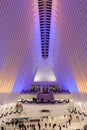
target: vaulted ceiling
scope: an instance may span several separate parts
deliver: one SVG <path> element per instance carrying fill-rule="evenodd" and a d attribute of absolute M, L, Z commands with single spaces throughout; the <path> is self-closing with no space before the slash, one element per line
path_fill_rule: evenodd
<path fill-rule="evenodd" d="M 50 15 L 44 8 L 44 15 L 40 17 L 39 0 L 0 0 L 0 93 L 11 92 L 21 92 L 22 89 L 28 89 L 31 85 L 34 80 L 34 78 L 40 68 L 44 71 L 44 68 L 47 68 L 52 68 L 48 70 L 53 71 L 56 77 L 57 83 L 62 87 L 69 90 L 71 93 L 76 92 L 83 92 L 83 93 L 87 92 L 87 28 L 87 23 L 86 19 L 87 13 L 87 9 L 86 11 L 87 4 L 86 0 L 52 0 L 52 7 L 48 4 L 49 7 L 45 7 L 52 11 Z M 39 18 L 45 17 L 45 13 L 49 14 L 47 15 L 48 21 Z M 41 0 L 43 5 L 46 1 L 50 2 L 51 0 Z M 40 25 L 40 20 L 42 20 L 44 24 Z M 41 33 L 45 33 L 46 34 L 42 37 Z M 45 37 L 49 34 L 49 38 Z M 43 59 L 43 57 L 47 55 L 47 57 Z M 50 23 L 50 25 L 46 25 Z M 44 55 L 44 51 L 45 53 L 46 55 Z M 50 30 L 49 27 L 47 27 L 50 26 Z M 46 66 L 47 63 L 47 67 Z"/>

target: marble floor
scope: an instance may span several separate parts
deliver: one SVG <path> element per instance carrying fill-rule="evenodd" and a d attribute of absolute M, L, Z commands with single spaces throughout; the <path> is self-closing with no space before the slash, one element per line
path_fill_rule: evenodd
<path fill-rule="evenodd" d="M 58 118 L 60 117 L 51 119 L 50 117 L 46 119 L 41 119 L 40 122 L 41 126 L 41 130 L 60 130 L 59 127 L 59 123 L 61 126 L 61 130 L 85 130 L 83 128 L 84 124 L 87 124 L 83 121 L 81 121 L 77 119 L 78 120 L 75 120 L 75 116 L 73 116 L 72 121 L 70 126 L 68 122 L 66 127 L 66 119 L 62 117 Z M 32 120 L 32 122 L 28 121 L 29 122 L 24 122 L 25 126 L 26 126 L 27 130 L 33 130 L 32 126 L 31 128 L 30 125 L 30 124 L 33 125 L 35 125 L 35 130 L 39 130 L 38 127 L 38 122 L 37 121 L 33 122 Z M 9 125 L 5 125 L 5 130 L 23 130 L 18 128 L 20 127 L 17 127 L 20 125 L 15 125 L 17 126 L 11 124 Z M 56 125 L 53 129 L 53 124 L 57 124 Z M 47 127 L 45 127 L 45 123 L 47 123 Z M 49 126 L 49 123 L 51 123 L 51 126 Z M 29 129 L 28 127 L 29 125 Z M 1 127 L 0 129 L 1 130 Z"/>

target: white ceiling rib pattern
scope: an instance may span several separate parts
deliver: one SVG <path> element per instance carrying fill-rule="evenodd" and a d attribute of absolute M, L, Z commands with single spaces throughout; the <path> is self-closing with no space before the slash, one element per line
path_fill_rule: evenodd
<path fill-rule="evenodd" d="M 0 92 L 9 92 L 13 91 L 16 92 L 20 92 L 23 88 L 27 89 L 30 85 L 33 79 L 34 74 L 35 72 L 35 68 L 38 66 L 34 63 L 37 62 L 38 55 L 40 55 L 36 49 L 36 42 L 34 20 L 34 4 L 32 0 L 28 1 L 20 0 L 22 1 L 2 0 L 1 0 L 0 17 L 0 64 Z"/>
<path fill-rule="evenodd" d="M 53 61 L 55 66 L 55 70 L 56 70 L 58 74 L 58 78 L 60 79 L 59 84 L 66 87 L 67 86 L 71 92 L 73 92 L 77 91 L 76 89 L 76 85 L 79 91 L 84 93 L 87 92 L 87 54 L 86 28 L 86 1 L 84 0 L 78 0 L 74 1 L 70 0 L 62 0 L 57 0 L 57 17 L 55 23 L 56 21 L 56 33 L 55 35 L 56 39 L 54 43 L 54 54 L 55 58 Z"/>
<path fill-rule="evenodd" d="M 37 67 L 39 69 L 41 62 L 42 64 L 41 49 L 41 43 L 39 18 L 38 1 L 39 0 L 0 0 L 0 92 L 4 93 L 5 92 L 21 92 L 22 89 L 28 89 L 32 82 L 37 71 Z M 87 91 L 87 38 L 86 34 L 87 30 L 86 11 L 86 0 L 53 0 L 52 2 L 52 6 L 51 29 L 50 33 L 49 54 L 49 60 L 54 71 L 55 72 L 57 81 L 59 85 L 65 89 L 70 89 L 68 90 L 72 93 L 77 92 L 86 93 Z M 82 99 L 87 97 L 86 95 L 82 95 L 81 98 Z"/>

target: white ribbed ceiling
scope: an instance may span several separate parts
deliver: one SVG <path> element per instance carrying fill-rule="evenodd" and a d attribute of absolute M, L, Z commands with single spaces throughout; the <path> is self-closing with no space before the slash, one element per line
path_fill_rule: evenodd
<path fill-rule="evenodd" d="M 87 92 L 87 25 L 87 18 L 86 20 L 87 13 L 87 9 L 86 11 L 87 4 L 86 0 L 57 0 L 57 2 L 56 4 L 53 0 L 55 6 L 54 11 L 55 9 L 53 17 L 55 29 L 54 34 L 55 32 L 53 39 L 54 37 L 54 43 L 52 41 L 52 44 L 54 44 L 53 49 L 53 52 L 51 49 L 51 51 L 53 54 L 53 62 L 55 67 L 55 71 L 57 74 L 58 83 L 62 85 L 64 88 L 68 87 L 68 89 L 72 92 L 77 91 L 77 88 L 79 92 Z"/>
<path fill-rule="evenodd" d="M 38 0 L 0 0 L 0 92 L 19 92 L 23 89 L 28 89 L 32 83 L 37 72 L 42 61 L 41 50 L 41 41 L 40 26 L 39 15 L 38 4 Z M 51 24 L 50 31 L 49 54 L 48 60 L 50 60 L 51 66 L 56 76 L 57 82 L 60 86 L 66 89 L 69 89 L 70 92 L 87 92 L 87 28 L 87 23 L 86 19 L 87 13 L 87 9 L 86 11 L 87 4 L 86 0 L 52 0 Z M 43 64 L 45 63 L 46 65 L 46 61 L 44 60 Z"/>

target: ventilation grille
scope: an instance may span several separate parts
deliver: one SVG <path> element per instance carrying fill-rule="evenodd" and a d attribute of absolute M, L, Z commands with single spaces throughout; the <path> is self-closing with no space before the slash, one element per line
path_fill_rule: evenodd
<path fill-rule="evenodd" d="M 49 54 L 49 47 L 50 33 L 51 18 L 52 1 L 53 0 L 38 0 L 39 12 L 40 26 L 41 40 L 42 55 L 42 56 L 45 60 L 48 56 Z"/>

